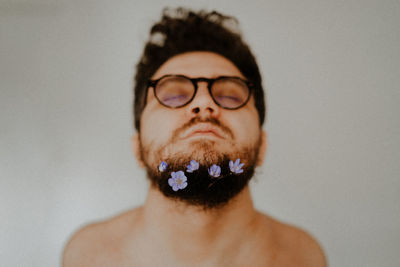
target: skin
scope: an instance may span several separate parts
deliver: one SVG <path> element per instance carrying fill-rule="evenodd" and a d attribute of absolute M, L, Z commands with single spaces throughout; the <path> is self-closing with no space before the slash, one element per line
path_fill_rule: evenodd
<path fill-rule="evenodd" d="M 297 228 L 280 222 L 255 210 L 248 186 L 225 206 L 217 210 L 202 211 L 198 208 L 174 201 L 163 196 L 157 189 L 150 187 L 147 198 L 144 205 L 106 221 L 87 226 L 76 233 L 68 243 L 64 252 L 63 263 L 64 267 L 77 266 L 319 266 L 326 266 L 324 254 L 317 242 L 307 233 Z M 189 105 L 179 109 L 169 109 L 159 104 L 150 89 L 147 99 L 147 105 L 141 118 L 141 138 L 137 134 L 133 138 L 133 149 L 141 166 L 146 162 L 150 166 L 157 166 L 159 162 L 151 152 L 147 158 L 142 158 L 139 152 L 140 142 L 152 152 L 164 145 L 163 154 L 168 155 L 193 149 L 191 145 L 197 142 L 209 142 L 220 151 L 231 152 L 243 146 L 250 146 L 261 140 L 260 150 L 257 156 L 257 166 L 262 164 L 266 148 L 266 134 L 260 127 L 253 97 L 243 108 L 236 110 L 226 110 L 217 106 L 208 93 L 205 83 L 199 83 L 199 89 L 195 98 Z M 192 52 L 174 56 L 161 66 L 154 75 L 155 79 L 167 74 L 183 74 L 190 77 L 207 77 L 211 78 L 224 75 L 244 77 L 233 63 L 221 56 L 210 52 Z M 232 140 L 207 132 L 199 133 L 187 138 L 178 138 L 173 145 L 168 144 L 174 131 L 195 116 L 203 118 L 215 118 L 229 128 L 233 135 Z M 204 151 L 200 150 L 194 152 L 200 157 Z"/>
<path fill-rule="evenodd" d="M 212 143 L 214 151 L 224 151 L 228 153 L 233 152 L 241 147 L 253 147 L 264 133 L 260 130 L 258 114 L 252 97 L 245 107 L 235 110 L 228 110 L 221 108 L 213 102 L 208 91 L 206 82 L 199 82 L 199 87 L 195 99 L 183 108 L 175 109 L 168 108 L 161 106 L 154 96 L 153 90 L 149 90 L 146 107 L 143 112 L 141 122 L 141 130 L 140 139 L 143 147 L 150 147 L 152 154 L 149 159 L 142 159 L 139 155 L 140 161 L 146 161 L 148 166 L 157 166 L 161 160 L 153 158 L 159 154 L 154 152 L 158 148 L 167 145 L 161 158 L 166 158 L 177 153 L 198 152 L 193 158 L 201 160 L 204 151 L 193 149 L 192 144 L 197 142 Z M 208 52 L 198 52 L 178 55 L 169 60 L 158 69 L 152 78 L 156 79 L 168 74 L 183 74 L 191 78 L 202 77 L 215 78 L 219 76 L 237 76 L 245 78 L 237 68 L 237 67 L 224 57 Z M 219 120 L 222 124 L 228 126 L 233 136 L 227 134 L 219 138 L 212 134 L 206 133 L 199 134 L 190 138 L 181 138 L 171 145 L 170 141 L 174 134 L 174 130 L 182 126 L 184 123 L 195 117 L 203 119 L 212 118 Z M 138 146 L 139 140 L 134 140 L 135 146 Z"/>

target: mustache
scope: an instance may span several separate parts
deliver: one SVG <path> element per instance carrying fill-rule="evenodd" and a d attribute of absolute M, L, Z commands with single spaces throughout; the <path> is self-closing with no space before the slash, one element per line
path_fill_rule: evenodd
<path fill-rule="evenodd" d="M 199 123 L 208 123 L 213 125 L 219 128 L 227 135 L 232 139 L 234 138 L 233 132 L 230 129 L 230 128 L 223 124 L 218 120 L 214 118 L 212 118 L 202 119 L 198 117 L 194 117 L 179 128 L 177 129 L 173 132 L 173 136 L 171 141 L 174 142 L 179 137 L 181 133 L 185 131 L 189 128 Z"/>

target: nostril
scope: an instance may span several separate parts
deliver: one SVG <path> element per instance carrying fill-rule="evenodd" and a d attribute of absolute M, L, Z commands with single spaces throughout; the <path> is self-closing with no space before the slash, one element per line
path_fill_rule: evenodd
<path fill-rule="evenodd" d="M 198 113 L 200 112 L 200 108 L 198 107 L 197 107 L 193 109 L 193 112 L 197 114 Z"/>

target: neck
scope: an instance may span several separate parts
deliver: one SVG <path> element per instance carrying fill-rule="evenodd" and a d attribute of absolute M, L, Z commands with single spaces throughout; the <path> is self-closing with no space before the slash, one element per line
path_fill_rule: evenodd
<path fill-rule="evenodd" d="M 237 248 L 242 238 L 254 231 L 254 226 L 257 213 L 254 209 L 248 186 L 244 190 L 225 206 L 217 210 L 203 210 L 196 207 L 186 205 L 165 197 L 156 189 L 150 188 L 148 196 L 143 208 L 142 219 L 144 233 L 150 233 L 157 236 L 157 240 L 161 240 L 169 249 L 186 250 L 188 257 L 190 252 L 197 253 L 202 252 L 208 255 L 214 251 L 220 251 L 226 249 L 232 249 L 235 245 Z"/>

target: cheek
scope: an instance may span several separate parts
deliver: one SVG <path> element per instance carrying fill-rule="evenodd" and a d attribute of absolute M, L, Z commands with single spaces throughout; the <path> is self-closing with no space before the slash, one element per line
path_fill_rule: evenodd
<path fill-rule="evenodd" d="M 163 144 L 171 138 L 170 134 L 171 135 L 175 126 L 174 116 L 170 116 L 169 112 L 164 110 L 149 110 L 148 112 L 144 112 L 141 119 L 141 128 L 142 140 L 144 144 L 149 144 L 151 143 L 155 145 Z"/>
<path fill-rule="evenodd" d="M 246 143 L 248 144 L 252 144 L 256 141 L 254 140 L 258 140 L 260 131 L 259 125 L 257 124 L 255 120 L 251 121 L 252 120 L 245 120 L 243 124 L 241 126 L 239 130 L 240 132 L 241 138 L 245 144 Z"/>
<path fill-rule="evenodd" d="M 258 114 L 254 107 L 254 110 L 244 110 L 244 112 L 239 115 L 237 115 L 233 122 L 237 133 L 237 137 L 238 141 L 244 144 L 252 145 L 253 144 L 257 141 L 260 136 L 260 129 L 258 115 Z"/>

